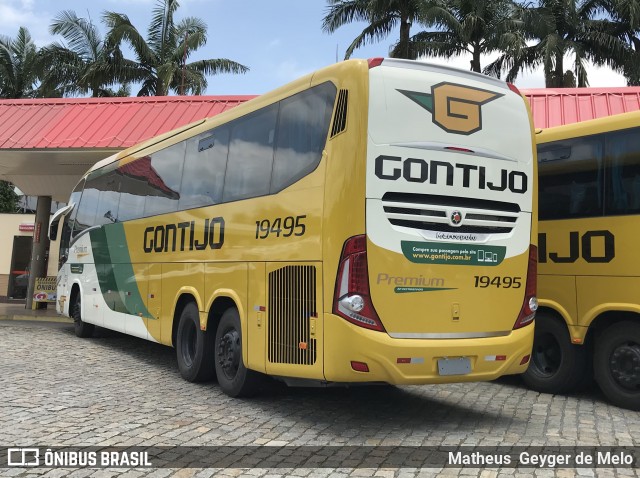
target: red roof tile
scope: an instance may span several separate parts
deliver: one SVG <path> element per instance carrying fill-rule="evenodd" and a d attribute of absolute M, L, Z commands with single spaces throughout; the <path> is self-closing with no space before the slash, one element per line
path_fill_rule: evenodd
<path fill-rule="evenodd" d="M 191 96 L 185 97 L 174 96 L 168 97 L 90 98 L 0 100 L 0 149 L 84 148 L 125 148 L 202 118 L 214 116 L 248 100 L 254 96 Z"/>
<path fill-rule="evenodd" d="M 610 88 L 570 88 L 548 89 L 524 89 L 520 90 L 529 100 L 532 111 L 535 128 L 546 128 L 633 111 L 640 109 L 640 87 L 612 87 Z"/>

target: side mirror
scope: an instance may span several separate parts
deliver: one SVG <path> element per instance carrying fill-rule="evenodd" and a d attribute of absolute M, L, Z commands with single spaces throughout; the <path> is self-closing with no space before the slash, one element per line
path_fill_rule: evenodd
<path fill-rule="evenodd" d="M 71 204 L 66 206 L 65 206 L 55 212 L 50 222 L 48 235 L 50 240 L 54 242 L 57 238 L 58 230 L 59 223 L 61 218 L 62 218 L 72 210 L 75 205 Z"/>

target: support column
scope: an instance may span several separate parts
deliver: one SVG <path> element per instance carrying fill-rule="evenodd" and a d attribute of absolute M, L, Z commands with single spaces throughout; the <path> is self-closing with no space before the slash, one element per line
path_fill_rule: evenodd
<path fill-rule="evenodd" d="M 52 198 L 49 196 L 38 196 L 36 209 L 35 224 L 31 256 L 29 280 L 28 284 L 26 302 L 26 308 L 31 310 L 33 302 L 33 294 L 35 287 L 35 282 L 36 278 L 45 277 L 47 273 L 46 266 L 49 248 L 49 244 L 48 231 L 51 212 L 51 206 Z"/>

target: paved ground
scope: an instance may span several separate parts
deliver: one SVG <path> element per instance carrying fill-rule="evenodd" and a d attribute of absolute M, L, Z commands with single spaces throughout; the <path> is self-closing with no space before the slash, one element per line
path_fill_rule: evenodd
<path fill-rule="evenodd" d="M 640 446 L 640 414 L 608 405 L 597 390 L 570 397 L 543 395 L 524 389 L 516 378 L 508 378 L 495 383 L 459 384 L 440 386 L 374 387 L 342 389 L 290 389 L 274 384 L 256 398 L 245 400 L 231 399 L 222 394 L 216 384 L 189 384 L 180 378 L 173 349 L 103 330 L 96 339 L 76 339 L 70 323 L 0 320 L 0 446 L 149 446 L 334 445 L 368 446 L 486 446 L 585 445 Z M 436 466 L 428 469 L 402 468 L 326 468 L 122 469 L 0 469 L 0 476 L 138 477 L 145 476 L 330 476 L 509 476 L 638 476 L 638 468 L 593 469 L 461 468 Z"/>

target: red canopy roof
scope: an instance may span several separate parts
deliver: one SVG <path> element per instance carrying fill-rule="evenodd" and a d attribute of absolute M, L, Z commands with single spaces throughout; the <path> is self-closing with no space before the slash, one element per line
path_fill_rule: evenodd
<path fill-rule="evenodd" d="M 535 128 L 545 128 L 572 123 L 633 111 L 640 109 L 640 87 L 612 87 L 610 88 L 570 88 L 548 89 L 522 89 L 521 92 L 528 98 L 531 106 Z"/>
<path fill-rule="evenodd" d="M 88 98 L 0 100 L 0 149 L 81 148 L 126 148 L 142 141 L 203 118 L 214 116 L 254 97 L 252 96 L 173 96 L 164 97 Z"/>
<path fill-rule="evenodd" d="M 173 96 L 165 97 L 33 99 L 0 100 L 0 149 L 32 149 L 125 148 L 189 123 L 218 114 L 254 97 L 252 96 Z M 526 89 L 521 91 L 529 99 L 532 109 L 535 128 L 545 128 L 640 109 L 640 87 L 605 88 Z"/>

